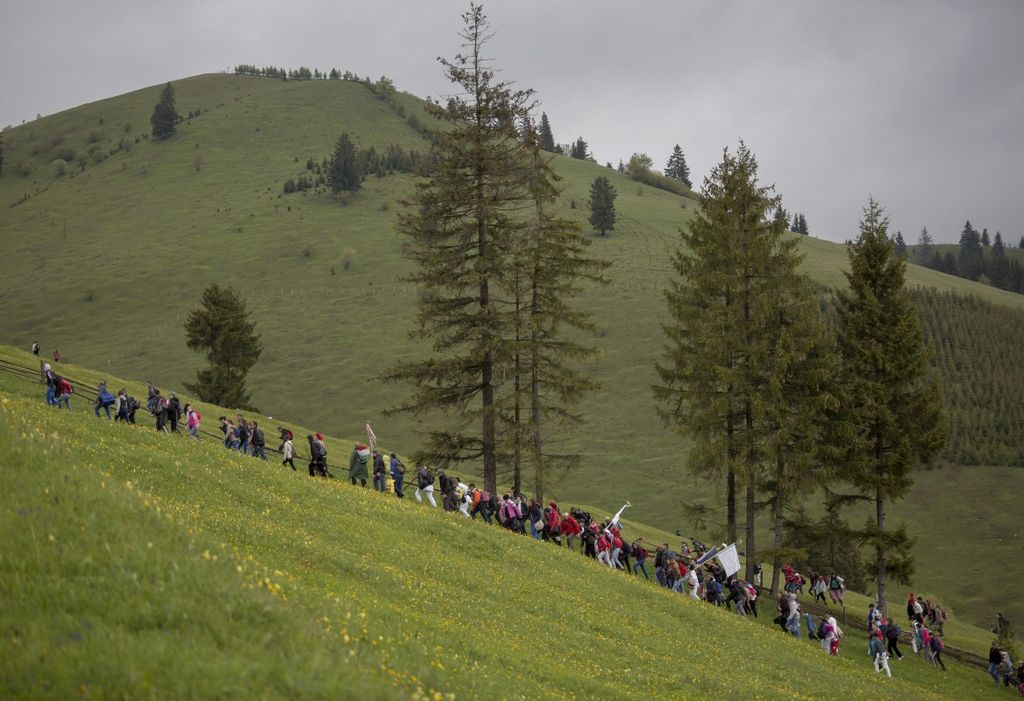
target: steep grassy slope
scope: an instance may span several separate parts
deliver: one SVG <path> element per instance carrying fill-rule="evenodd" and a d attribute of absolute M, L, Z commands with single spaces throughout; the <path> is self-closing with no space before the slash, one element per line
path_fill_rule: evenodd
<path fill-rule="evenodd" d="M 94 418 L 78 406 L 71 414 L 44 406 L 33 384 L 0 374 L 1 523 L 6 546 L 0 554 L 1 685 L 7 698 L 127 697 L 172 698 L 702 698 L 797 698 L 875 699 L 1004 698 L 977 670 L 954 665 L 942 675 L 915 658 L 896 665 L 894 680 L 874 676 L 851 624 L 844 656 L 830 659 L 812 645 L 597 565 L 575 554 L 416 504 L 334 482 L 320 481 L 226 451 L 212 441 L 197 442 Z"/>
<path fill-rule="evenodd" d="M 215 281 L 242 288 L 262 334 L 265 352 L 250 377 L 256 404 L 271 415 L 299 420 L 332 434 L 353 435 L 369 417 L 382 440 L 412 448 L 421 424 L 407 416 L 382 417 L 381 411 L 398 403 L 406 389 L 374 380 L 394 361 L 422 352 L 405 334 L 413 322 L 416 291 L 400 279 L 408 271 L 394 227 L 399 198 L 412 186 L 409 177 L 371 178 L 346 207 L 324 194 L 280 195 L 283 181 L 302 172 L 306 160 L 327 155 L 340 131 L 348 131 L 360 146 L 425 148 L 420 135 L 395 111 L 360 84 L 341 81 L 298 82 L 209 74 L 176 82 L 179 113 L 198 112 L 173 139 L 159 144 L 143 138 L 160 86 L 77 108 L 18 127 L 4 134 L 8 167 L 0 181 L 0 203 L 22 202 L 0 216 L 0 302 L 4 310 L 0 339 L 24 347 L 38 338 L 48 353 L 58 347 L 67 358 L 179 389 L 201 361 L 185 348 L 182 322 L 206 285 Z M 604 385 L 580 407 L 589 423 L 565 445 L 587 455 L 582 468 L 553 485 L 555 495 L 612 509 L 629 497 L 641 519 L 689 531 L 678 511 L 679 499 L 708 498 L 713 488 L 684 474 L 685 444 L 658 423 L 648 389 L 661 343 L 662 297 L 679 228 L 693 211 L 693 201 L 640 185 L 594 164 L 557 157 L 555 164 L 563 178 L 565 211 L 583 222 L 590 181 L 598 174 L 610 176 L 618 190 L 619 227 L 607 238 L 594 237 L 593 253 L 614 261 L 608 286 L 588 291 L 582 303 L 595 312 L 602 330 L 591 340 L 601 353 L 586 369 Z M 842 245 L 802 237 L 806 270 L 820 283 L 841 285 L 846 253 Z M 33 149 L 64 135 L 60 148 L 89 149 L 92 138 L 113 156 L 62 179 L 48 175 L 53 148 Z M 911 265 L 909 282 L 959 292 L 970 291 L 999 304 L 1024 308 L 1024 298 Z M 36 170 L 26 178 L 12 174 L 22 159 Z M 851 198 L 851 233 L 863 202 Z M 996 491 L 995 479 L 980 471 L 973 476 Z M 940 578 L 943 571 L 921 571 L 926 581 Z M 399 96 L 405 110 L 413 110 L 415 98 Z M 924 538 L 922 549 L 947 547 Z M 116 150 L 126 137 L 131 148 Z M 202 154 L 199 172 L 193 157 Z"/>

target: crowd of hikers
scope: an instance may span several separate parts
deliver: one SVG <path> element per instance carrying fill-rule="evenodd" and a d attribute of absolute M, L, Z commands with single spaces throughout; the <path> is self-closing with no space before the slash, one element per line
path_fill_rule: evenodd
<path fill-rule="evenodd" d="M 417 461 L 413 469 L 416 500 L 438 508 L 453 512 L 572 550 L 616 570 L 654 580 L 660 586 L 742 615 L 758 616 L 757 602 L 762 591 L 762 567 L 756 564 L 752 583 L 727 573 L 710 549 L 698 540 L 682 541 L 676 550 L 667 543 L 649 545 L 643 538 L 627 539 L 618 515 L 600 521 L 583 509 L 561 509 L 554 500 L 544 504 L 511 491 L 499 495 Z M 803 627 L 828 655 L 838 655 L 844 635 L 831 607 L 845 606 L 846 581 L 837 573 L 821 574 L 812 570 L 806 577 L 788 564 L 783 566 L 784 587 L 774 596 L 775 623 L 785 633 L 800 639 Z M 352 485 L 366 486 L 369 479 L 376 490 L 405 498 L 406 467 L 394 452 L 386 455 L 367 444 L 356 442 L 349 456 L 347 476 Z M 907 623 L 913 654 L 922 655 L 935 668 L 943 670 L 943 627 L 948 615 L 941 606 L 910 594 L 906 605 Z M 876 672 L 892 676 L 891 660 L 905 658 L 898 644 L 904 629 L 872 602 L 866 619 L 867 651 Z M 196 408 L 147 383 L 146 409 L 153 418 L 156 430 L 177 434 L 183 420 L 186 434 L 199 441 L 202 416 Z M 218 417 L 224 447 L 267 461 L 265 436 L 257 421 L 249 421 L 241 414 Z M 141 403 L 122 388 L 115 395 L 100 381 L 93 405 L 95 415 L 135 425 Z M 988 671 L 997 684 L 1016 687 L 1024 697 L 1024 659 L 1015 668 L 1009 652 L 994 642 L 989 652 Z M 43 365 L 47 404 L 69 410 L 74 389 L 69 380 L 57 374 L 48 362 Z M 328 453 L 324 436 L 319 432 L 306 435 L 309 452 L 308 473 L 314 477 L 334 478 L 327 465 Z M 293 431 L 278 427 L 282 464 L 296 471 Z M 799 595 L 809 595 L 826 608 L 818 619 L 800 602 Z"/>

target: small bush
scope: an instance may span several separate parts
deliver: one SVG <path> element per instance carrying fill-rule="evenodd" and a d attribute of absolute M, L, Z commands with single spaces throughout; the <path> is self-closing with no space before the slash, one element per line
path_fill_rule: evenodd
<path fill-rule="evenodd" d="M 283 190 L 285 194 L 293 194 L 296 190 L 296 184 L 294 179 L 290 178 L 285 181 L 283 186 Z"/>
<path fill-rule="evenodd" d="M 52 160 L 61 159 L 59 160 L 69 161 L 74 160 L 76 153 L 75 149 L 68 147 L 55 147 L 50 154 Z"/>
<path fill-rule="evenodd" d="M 62 177 L 67 174 L 68 168 L 68 162 L 61 159 L 56 159 L 50 163 L 50 172 L 53 177 Z"/>
<path fill-rule="evenodd" d="M 30 175 L 32 171 L 30 164 L 27 161 L 23 160 L 18 163 L 17 167 L 17 171 L 20 176 L 26 177 Z"/>
<path fill-rule="evenodd" d="M 102 148 L 101 144 L 94 142 L 90 143 L 86 150 L 87 155 L 92 155 L 96 151 Z"/>
<path fill-rule="evenodd" d="M 92 154 L 92 158 L 93 162 L 98 164 L 103 162 L 108 156 L 101 150 L 97 150 Z"/>
<path fill-rule="evenodd" d="M 89 159 L 89 154 L 82 152 L 76 156 L 76 161 L 80 167 L 80 171 L 84 171 L 84 170 Z"/>
<path fill-rule="evenodd" d="M 123 126 L 124 132 L 127 133 L 131 132 L 133 128 L 132 124 L 129 122 L 125 122 Z"/>
<path fill-rule="evenodd" d="M 92 130 L 88 135 L 87 139 L 87 143 L 92 144 L 97 143 L 102 140 L 103 135 L 100 130 Z"/>

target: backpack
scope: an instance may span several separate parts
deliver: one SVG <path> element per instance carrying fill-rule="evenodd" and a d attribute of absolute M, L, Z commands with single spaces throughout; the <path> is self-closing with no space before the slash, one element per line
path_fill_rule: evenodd
<path fill-rule="evenodd" d="M 130 413 L 139 409 L 141 405 L 139 400 L 129 395 L 126 402 L 127 410 Z"/>
<path fill-rule="evenodd" d="M 826 636 L 825 628 L 826 626 L 826 621 L 823 619 L 819 624 L 817 628 L 816 634 L 819 639 L 824 639 Z"/>

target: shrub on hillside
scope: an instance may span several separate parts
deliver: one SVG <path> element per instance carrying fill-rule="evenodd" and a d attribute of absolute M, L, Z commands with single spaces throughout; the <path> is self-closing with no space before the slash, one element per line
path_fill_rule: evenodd
<path fill-rule="evenodd" d="M 76 155 L 75 149 L 66 146 L 64 147 L 57 147 L 51 150 L 50 154 L 51 160 L 55 160 L 59 159 L 65 161 L 72 161 Z"/>
<path fill-rule="evenodd" d="M 20 176 L 26 177 L 30 175 L 32 171 L 31 165 L 25 160 L 20 160 L 17 166 L 17 171 Z"/>
<path fill-rule="evenodd" d="M 103 135 L 100 130 L 91 130 L 87 138 L 87 143 L 92 144 L 97 143 L 102 140 Z"/>
<path fill-rule="evenodd" d="M 68 165 L 67 161 L 60 159 L 54 159 L 50 165 L 50 172 L 53 177 L 62 177 L 67 174 L 68 169 Z"/>

